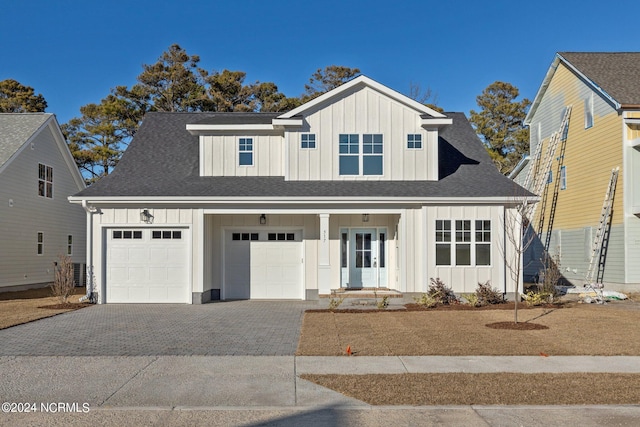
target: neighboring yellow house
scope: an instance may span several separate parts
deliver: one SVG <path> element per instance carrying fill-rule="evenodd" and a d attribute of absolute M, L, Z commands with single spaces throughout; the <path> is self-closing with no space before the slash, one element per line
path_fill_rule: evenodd
<path fill-rule="evenodd" d="M 552 134 L 560 129 L 563 113 L 568 105 L 572 108 L 563 156 L 559 144 L 549 173 L 546 196 L 538 205 L 532 224 L 541 237 L 525 257 L 525 280 L 537 273 L 543 248 L 559 256 L 561 270 L 566 279 L 578 287 L 583 284 L 588 270 L 591 251 L 612 169 L 620 167 L 613 206 L 609 237 L 605 244 L 606 256 L 596 276 L 611 289 L 625 290 L 640 285 L 640 52 L 626 53 L 594 53 L 562 52 L 557 54 L 546 75 L 525 120 L 530 129 L 531 154 L 542 143 L 544 152 Z M 522 184 L 534 162 L 534 155 L 524 158 L 510 177 Z"/>

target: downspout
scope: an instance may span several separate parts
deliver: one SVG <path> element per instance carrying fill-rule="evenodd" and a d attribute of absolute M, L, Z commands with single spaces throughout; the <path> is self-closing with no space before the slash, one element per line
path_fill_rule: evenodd
<path fill-rule="evenodd" d="M 95 302 L 96 298 L 94 294 L 93 265 L 93 214 L 97 212 L 97 208 L 92 206 L 88 206 L 87 201 L 82 199 L 82 206 L 87 214 L 86 247 L 86 295 L 80 298 L 80 302 L 86 301 Z"/>

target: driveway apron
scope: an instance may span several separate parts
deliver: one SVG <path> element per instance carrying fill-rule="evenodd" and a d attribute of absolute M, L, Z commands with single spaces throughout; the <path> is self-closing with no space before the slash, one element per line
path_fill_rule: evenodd
<path fill-rule="evenodd" d="M 156 304 L 112 304 L 98 305 L 17 326 L 0 331 L 0 356 L 133 356 L 168 355 L 294 355 L 297 346 L 303 314 L 306 309 L 319 307 L 317 302 L 291 301 L 233 301 L 198 305 Z"/>

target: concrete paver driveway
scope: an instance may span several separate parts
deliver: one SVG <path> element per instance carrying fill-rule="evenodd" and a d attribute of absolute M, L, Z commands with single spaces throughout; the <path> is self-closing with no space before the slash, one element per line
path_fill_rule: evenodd
<path fill-rule="evenodd" d="M 292 301 L 234 301 L 199 305 L 153 304 L 108 304 L 95 306 L 17 326 L 0 331 L 0 356 L 134 356 L 157 355 L 293 355 L 296 349 L 304 310 L 318 307 L 317 302 Z"/>

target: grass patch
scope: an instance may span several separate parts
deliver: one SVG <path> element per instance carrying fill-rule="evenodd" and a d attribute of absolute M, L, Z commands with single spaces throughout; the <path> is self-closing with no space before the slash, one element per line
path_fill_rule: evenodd
<path fill-rule="evenodd" d="M 640 374 L 580 373 L 554 374 L 484 373 L 432 373 L 428 374 L 381 374 L 359 375 L 329 375 L 305 374 L 299 377 L 373 405 L 585 405 L 640 404 Z"/>

